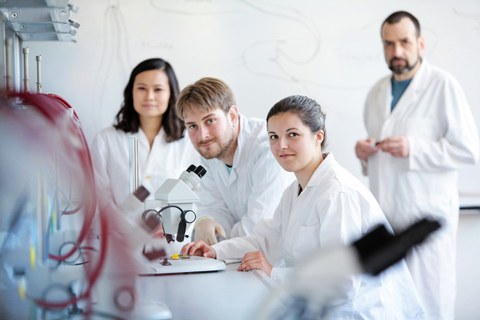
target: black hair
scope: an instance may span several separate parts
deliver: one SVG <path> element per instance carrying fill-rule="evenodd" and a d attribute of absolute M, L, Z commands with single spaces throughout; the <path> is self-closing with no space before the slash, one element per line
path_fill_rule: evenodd
<path fill-rule="evenodd" d="M 140 124 L 139 114 L 135 111 L 133 103 L 133 87 L 136 76 L 140 73 L 151 70 L 164 70 L 168 78 L 170 89 L 170 97 L 167 109 L 162 118 L 162 127 L 166 133 L 166 142 L 171 142 L 179 139 L 183 137 L 184 127 L 184 123 L 176 113 L 175 106 L 179 93 L 179 87 L 177 78 L 171 65 L 166 61 L 160 58 L 152 58 L 140 62 L 132 71 L 128 82 L 124 90 L 124 100 L 121 107 L 116 116 L 116 120 L 114 126 L 117 130 L 121 130 L 125 132 L 138 132 Z"/>
<path fill-rule="evenodd" d="M 421 33 L 421 29 L 420 24 L 418 20 L 415 16 L 410 13 L 406 11 L 398 11 L 391 14 L 386 18 L 382 24 L 381 29 L 382 30 L 384 25 L 387 23 L 389 24 L 393 24 L 397 23 L 404 18 L 411 20 L 414 25 L 416 30 L 416 34 L 417 38 L 420 37 Z"/>

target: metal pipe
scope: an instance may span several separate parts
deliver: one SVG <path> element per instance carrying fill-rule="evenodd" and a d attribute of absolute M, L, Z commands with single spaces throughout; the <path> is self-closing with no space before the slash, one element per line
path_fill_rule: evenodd
<path fill-rule="evenodd" d="M 48 213 L 47 215 L 48 210 L 47 189 L 44 174 L 39 174 L 37 177 L 37 206 L 36 210 L 37 232 L 37 236 L 35 245 L 30 247 L 30 261 L 32 268 L 38 262 L 45 263 L 48 257 L 48 250 L 46 242 L 48 229 L 48 220 L 47 222 Z"/>
<path fill-rule="evenodd" d="M 41 55 L 37 55 L 39 56 L 36 56 L 37 76 L 37 81 L 36 83 L 37 87 L 37 93 L 42 93 L 41 75 Z"/>
<path fill-rule="evenodd" d="M 24 92 L 29 92 L 29 78 L 28 61 L 28 57 L 29 49 L 30 48 L 27 47 L 23 48 L 24 64 Z"/>
<path fill-rule="evenodd" d="M 129 140 L 129 159 L 130 189 L 130 193 L 132 193 L 139 188 L 139 177 L 138 154 L 138 139 L 135 137 L 130 137 Z"/>
<path fill-rule="evenodd" d="M 6 85 L 5 83 L 6 89 L 6 91 L 9 92 L 11 88 L 10 84 L 11 74 L 10 75 L 11 67 L 11 49 L 12 45 L 10 37 L 9 39 L 8 37 L 5 44 L 6 48 L 5 52 L 6 60 L 6 72 L 5 77 Z"/>

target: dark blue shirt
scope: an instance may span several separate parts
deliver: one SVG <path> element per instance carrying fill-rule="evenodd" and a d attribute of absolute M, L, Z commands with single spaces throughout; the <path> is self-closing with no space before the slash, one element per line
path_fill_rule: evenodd
<path fill-rule="evenodd" d="M 410 83 L 412 79 L 409 79 L 401 81 L 394 80 L 392 76 L 391 82 L 392 86 L 392 94 L 391 111 L 393 111 L 393 110 L 400 98 L 403 94 Z"/>

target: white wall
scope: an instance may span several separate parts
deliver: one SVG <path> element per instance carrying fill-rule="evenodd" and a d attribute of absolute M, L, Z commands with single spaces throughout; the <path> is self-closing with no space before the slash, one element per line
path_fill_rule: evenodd
<path fill-rule="evenodd" d="M 76 43 L 40 42 L 25 43 L 30 49 L 31 61 L 29 70 L 35 70 L 34 55 L 42 54 L 44 91 L 59 94 L 72 104 L 78 113 L 89 142 L 100 128 L 111 125 L 122 100 L 122 91 L 132 68 L 143 59 L 158 56 L 169 60 L 175 68 L 182 87 L 204 76 L 214 76 L 225 80 L 235 92 L 240 109 L 246 115 L 264 118 L 270 107 L 281 98 L 293 94 L 305 94 L 319 101 L 328 113 L 327 120 L 329 148 L 343 165 L 365 182 L 353 151 L 355 140 L 366 136 L 362 118 L 363 102 L 368 90 L 377 79 L 389 72 L 384 62 L 379 34 L 380 24 L 389 13 L 402 9 L 409 10 L 420 19 L 426 41 L 426 56 L 430 62 L 451 72 L 462 84 L 480 128 L 480 2 L 473 0 L 364 0 L 360 1 L 342 0 L 329 1 L 313 0 L 253 0 L 249 1 L 219 0 L 71 0 L 81 8 L 73 18 L 80 22 Z M 480 284 L 477 274 L 480 257 L 471 259 L 470 250 L 478 250 L 480 225 L 461 223 L 459 234 L 459 307 L 459 320 L 480 314 L 480 310 L 471 290 Z M 462 191 L 480 193 L 480 165 L 462 170 L 460 185 Z M 32 73 L 30 88 L 35 88 L 35 77 Z M 463 231 L 464 226 L 469 230 L 468 236 Z"/>
<path fill-rule="evenodd" d="M 82 121 L 89 142 L 98 130 L 111 124 L 122 100 L 122 91 L 132 68 L 143 59 L 158 56 L 170 61 L 176 71 L 182 87 L 204 76 L 214 76 L 223 79 L 233 88 L 241 111 L 247 115 L 264 118 L 270 107 L 281 98 L 293 94 L 305 94 L 319 101 L 327 112 L 327 124 L 329 148 L 340 162 L 365 182 L 353 151 L 355 141 L 366 136 L 362 118 L 363 104 L 367 91 L 378 78 L 389 72 L 384 62 L 379 34 L 380 24 L 387 15 L 396 10 L 405 9 L 416 15 L 422 23 L 427 46 L 426 55 L 431 62 L 453 73 L 465 89 L 476 119 L 480 119 L 480 64 L 478 58 L 480 51 L 480 3 L 473 0 L 452 0 L 396 1 L 374 0 L 354 1 L 282 0 L 260 1 L 208 0 L 134 0 L 77 0 L 80 11 L 72 17 L 80 23 L 76 43 L 42 42 L 27 42 L 31 53 L 30 70 L 35 70 L 35 55 L 42 54 L 44 91 L 59 94 L 72 103 Z M 462 170 L 460 186 L 462 191 L 480 193 L 480 165 Z M 35 88 L 35 77 L 32 73 L 30 87 Z"/>

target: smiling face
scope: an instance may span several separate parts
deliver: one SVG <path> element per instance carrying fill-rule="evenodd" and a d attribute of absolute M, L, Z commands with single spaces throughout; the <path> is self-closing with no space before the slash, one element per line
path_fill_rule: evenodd
<path fill-rule="evenodd" d="M 284 112 L 276 114 L 269 118 L 267 125 L 271 151 L 282 168 L 289 172 L 294 172 L 300 184 L 304 188 L 311 176 L 323 159 L 321 146 L 324 136 L 323 130 L 314 133 L 301 120 L 294 112 Z"/>
<path fill-rule="evenodd" d="M 135 78 L 133 86 L 133 102 L 135 111 L 139 114 L 140 122 L 142 123 L 148 119 L 157 118 L 161 121 L 163 115 L 167 110 L 170 97 L 170 88 L 167 73 L 163 70 L 156 69 L 139 73 Z"/>
<path fill-rule="evenodd" d="M 200 108 L 187 108 L 184 114 L 184 120 L 191 141 L 197 150 L 204 158 L 208 159 L 217 158 L 230 165 L 232 164 L 234 154 L 236 147 L 236 132 L 235 127 L 238 123 L 238 112 L 236 106 L 231 106 L 227 114 L 219 108 L 209 111 L 205 111 Z"/>
<path fill-rule="evenodd" d="M 423 54 L 424 46 L 424 42 L 423 38 L 417 35 L 417 31 L 413 22 L 407 18 L 402 18 L 399 22 L 391 24 L 385 23 L 382 28 L 382 38 L 384 49 L 385 59 L 390 69 L 397 80 L 404 80 L 412 78 L 418 69 L 420 65 Z"/>

